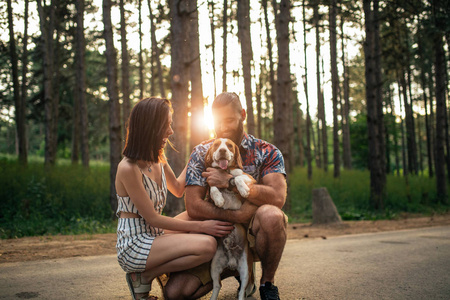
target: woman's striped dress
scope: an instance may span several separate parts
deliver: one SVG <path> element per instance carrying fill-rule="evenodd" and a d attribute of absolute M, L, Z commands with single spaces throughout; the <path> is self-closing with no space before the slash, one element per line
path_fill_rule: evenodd
<path fill-rule="evenodd" d="M 156 236 L 163 235 L 164 233 L 163 229 L 151 226 L 142 216 L 139 218 L 118 218 L 117 241 L 116 247 L 118 256 L 118 261 L 123 270 L 127 272 L 141 272 L 145 270 L 146 262 L 153 242 Z M 160 187 L 151 179 L 142 172 L 143 183 L 154 205 L 156 212 L 161 214 L 166 203 L 167 192 L 167 188 L 163 165 L 161 164 L 162 175 L 162 186 Z M 121 212 L 128 212 L 140 215 L 137 209 L 129 197 L 122 197 L 117 194 L 118 202 L 118 208 L 116 214 L 119 217 Z"/>

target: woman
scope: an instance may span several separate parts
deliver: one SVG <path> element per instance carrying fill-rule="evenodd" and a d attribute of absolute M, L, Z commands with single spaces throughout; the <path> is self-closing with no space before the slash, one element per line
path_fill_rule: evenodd
<path fill-rule="evenodd" d="M 146 98 L 136 104 L 129 116 L 126 143 L 123 152 L 124 157 L 118 166 L 115 184 L 118 201 L 117 217 L 119 217 L 117 233 L 117 244 L 118 260 L 123 270 L 127 272 L 126 277 L 133 299 L 148 298 L 152 280 L 161 274 L 189 269 L 211 260 L 216 250 L 216 241 L 213 236 L 221 237 L 227 235 L 233 228 L 231 223 L 213 220 L 201 221 L 193 221 L 167 217 L 160 215 L 166 202 L 167 189 L 179 198 L 183 195 L 185 187 L 186 167 L 177 179 L 165 158 L 164 153 L 164 148 L 168 141 L 168 137 L 174 133 L 171 127 L 172 121 L 172 109 L 169 101 L 165 99 L 153 98 Z M 164 234 L 164 229 L 171 230 L 171 234 Z"/>

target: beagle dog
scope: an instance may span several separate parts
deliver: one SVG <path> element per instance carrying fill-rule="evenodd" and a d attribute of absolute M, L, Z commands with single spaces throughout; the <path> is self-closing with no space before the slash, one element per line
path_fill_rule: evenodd
<path fill-rule="evenodd" d="M 209 194 L 212 201 L 215 205 L 221 208 L 235 210 L 239 209 L 249 194 L 251 188 L 247 185 L 257 182 L 249 175 L 244 173 L 242 169 L 242 162 L 238 146 L 229 139 L 218 138 L 212 144 L 205 157 L 205 167 L 210 167 L 219 168 L 228 172 L 234 177 L 230 179 L 230 187 L 227 189 L 220 189 L 216 187 L 210 187 Z M 213 282 L 213 292 L 210 299 L 217 299 L 221 286 L 221 280 L 220 275 L 226 268 L 239 271 L 240 279 L 240 288 L 238 294 L 238 299 L 243 300 L 246 294 L 249 294 L 252 288 L 253 281 L 249 281 L 255 274 L 251 274 L 253 261 L 252 257 L 249 253 L 246 228 L 241 224 L 235 224 L 235 228 L 227 237 L 219 239 L 216 253 L 212 260 L 211 267 L 211 275 Z M 233 186 L 233 179 L 237 192 L 228 189 Z"/>

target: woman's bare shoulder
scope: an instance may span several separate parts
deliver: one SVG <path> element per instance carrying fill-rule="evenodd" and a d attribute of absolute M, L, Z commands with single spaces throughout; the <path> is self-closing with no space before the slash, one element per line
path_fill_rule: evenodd
<path fill-rule="evenodd" d="M 136 163 L 131 160 L 127 158 L 123 158 L 119 164 L 118 165 L 118 174 L 122 174 L 126 176 L 134 175 L 139 174 L 139 168 Z"/>

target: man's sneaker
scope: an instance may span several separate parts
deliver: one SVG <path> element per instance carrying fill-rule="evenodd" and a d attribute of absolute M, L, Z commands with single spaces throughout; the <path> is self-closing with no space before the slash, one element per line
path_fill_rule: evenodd
<path fill-rule="evenodd" d="M 259 290 L 260 292 L 260 296 L 261 300 L 280 300 L 279 294 L 278 292 L 278 288 L 270 282 L 266 282 L 264 286 L 260 286 Z"/>

